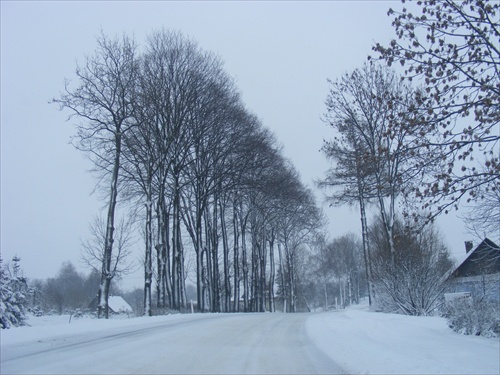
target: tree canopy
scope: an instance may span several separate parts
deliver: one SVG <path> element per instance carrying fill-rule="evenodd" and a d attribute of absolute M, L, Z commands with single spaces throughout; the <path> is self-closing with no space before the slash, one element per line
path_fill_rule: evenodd
<path fill-rule="evenodd" d="M 433 155 L 426 163 L 435 167 L 423 186 L 414 190 L 417 195 L 425 199 L 424 207 L 433 209 L 432 217 L 452 207 L 458 208 L 458 203 L 464 196 L 467 201 L 478 201 L 488 196 L 484 193 L 500 189 L 500 166 L 499 162 L 500 120 L 500 3 L 495 1 L 473 0 L 456 1 L 450 0 L 425 0 L 410 4 L 401 11 L 389 10 L 388 14 L 393 17 L 392 23 L 397 37 L 387 46 L 377 43 L 373 48 L 388 65 L 398 63 L 404 68 L 404 78 L 422 86 L 422 90 L 416 93 L 416 105 L 410 108 L 411 112 L 420 113 L 424 120 L 426 132 L 434 136 L 429 139 L 423 139 L 418 146 L 427 148 Z M 418 124 L 407 123 L 408 128 Z"/>

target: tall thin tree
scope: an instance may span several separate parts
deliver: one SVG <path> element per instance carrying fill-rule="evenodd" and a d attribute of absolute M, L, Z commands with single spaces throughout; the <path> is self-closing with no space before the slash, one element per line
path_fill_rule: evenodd
<path fill-rule="evenodd" d="M 83 66 L 77 66 L 76 73 L 77 83 L 74 87 L 68 79 L 65 84 L 65 91 L 53 102 L 58 104 L 61 110 L 67 109 L 72 112 L 69 119 L 77 118 L 81 121 L 76 123 L 77 133 L 74 138 L 74 144 L 76 148 L 85 152 L 95 164 L 94 170 L 99 176 L 101 181 L 108 181 L 110 187 L 105 189 L 108 200 L 105 238 L 99 291 L 98 318 L 108 318 L 108 299 L 110 283 L 114 275 L 112 268 L 115 216 L 119 186 L 119 173 L 121 165 L 122 143 L 123 136 L 134 126 L 133 116 L 134 108 L 133 104 L 137 77 L 136 45 L 134 41 L 125 35 L 121 38 L 110 39 L 102 33 L 97 39 L 97 48 L 94 55 L 87 57 Z"/>

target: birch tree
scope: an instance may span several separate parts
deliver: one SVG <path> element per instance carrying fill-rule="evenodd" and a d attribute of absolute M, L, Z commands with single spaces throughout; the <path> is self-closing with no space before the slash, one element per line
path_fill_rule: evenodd
<path fill-rule="evenodd" d="M 155 129 L 151 125 L 148 120 L 142 113 L 144 107 L 137 107 L 135 116 L 138 121 L 138 126 L 124 137 L 124 143 L 126 147 L 124 154 L 125 164 L 124 162 L 123 174 L 128 184 L 134 183 L 137 189 L 136 196 L 137 202 L 144 204 L 144 227 L 143 231 L 145 243 L 144 264 L 144 315 L 151 316 L 151 293 L 153 273 L 153 266 L 152 262 L 153 252 L 153 177 L 156 173 L 157 167 L 155 151 L 155 139 L 153 133 Z M 129 186 L 128 194 L 135 190 Z"/>
<path fill-rule="evenodd" d="M 108 299 L 110 282 L 114 276 L 111 266 L 112 262 L 115 224 L 115 216 L 119 187 L 119 174 L 121 163 L 123 137 L 134 125 L 133 117 L 134 109 L 134 95 L 138 73 L 137 67 L 135 42 L 126 36 L 112 40 L 102 34 L 97 39 L 97 48 L 94 55 L 87 57 L 84 64 L 76 69 L 76 86 L 67 80 L 65 84 L 65 90 L 58 99 L 53 99 L 54 103 L 58 104 L 61 110 L 66 109 L 71 112 L 69 120 L 77 119 L 76 126 L 77 132 L 74 138 L 74 146 L 87 154 L 94 164 L 94 169 L 102 182 L 107 182 L 109 187 L 103 189 L 108 200 L 106 224 L 106 233 L 103 245 L 103 258 L 101 270 L 101 280 L 99 291 L 98 318 L 108 318 Z"/>
<path fill-rule="evenodd" d="M 367 148 L 363 149 L 363 143 L 358 140 L 354 128 L 350 127 L 348 122 L 344 124 L 344 119 L 330 118 L 340 134 L 331 141 L 324 141 L 322 150 L 326 157 L 334 163 L 334 167 L 327 170 L 325 178 L 318 182 L 318 187 L 329 190 L 326 200 L 332 206 L 350 205 L 359 204 L 363 252 L 369 302 L 372 305 L 372 271 L 370 251 L 370 244 L 368 237 L 367 207 L 376 197 L 375 185 L 372 172 L 372 168 L 369 163 L 365 163 L 365 158 L 368 153 Z"/>
<path fill-rule="evenodd" d="M 407 111 L 414 103 L 413 90 L 400 81 L 393 71 L 388 70 L 382 66 L 365 64 L 364 69 L 358 69 L 333 82 L 327 101 L 327 121 L 337 133 L 343 135 L 351 153 L 341 155 L 327 144 L 326 151 L 337 158 L 348 156 L 353 160 L 341 163 L 338 176 L 347 183 L 354 180 L 363 184 L 356 189 L 358 197 L 369 198 L 374 196 L 378 205 L 384 230 L 393 259 L 396 253 L 393 244 L 393 229 L 397 206 L 397 198 L 417 184 L 422 171 L 414 166 L 426 156 L 415 151 L 414 145 L 417 138 L 425 135 L 406 128 L 395 124 L 411 122 L 418 123 L 418 119 Z M 346 168 L 349 173 L 345 173 Z"/>

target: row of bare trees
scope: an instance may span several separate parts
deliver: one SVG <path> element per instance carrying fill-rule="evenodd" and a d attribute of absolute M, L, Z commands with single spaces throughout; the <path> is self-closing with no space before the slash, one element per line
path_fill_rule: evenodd
<path fill-rule="evenodd" d="M 153 297 L 156 293 L 156 308 L 187 308 L 186 281 L 190 260 L 194 257 L 198 311 L 275 311 L 275 278 L 281 277 L 283 303 L 290 312 L 296 309 L 295 254 L 322 221 L 311 192 L 302 183 L 293 167 L 283 156 L 272 134 L 244 106 L 232 79 L 226 74 L 219 58 L 202 50 L 196 43 L 179 33 L 164 30 L 151 33 L 141 54 L 135 42 L 126 36 L 112 40 L 101 34 L 95 55 L 87 58 L 84 65 L 76 69 L 77 83 L 67 82 L 64 93 L 54 101 L 78 120 L 74 145 L 87 154 L 95 166 L 94 171 L 109 203 L 101 262 L 101 282 L 99 290 L 99 317 L 108 317 L 107 300 L 110 282 L 116 274 L 115 218 L 119 195 L 124 206 L 131 208 L 142 230 L 144 241 L 144 315 L 152 315 Z"/>
<path fill-rule="evenodd" d="M 322 245 L 317 247 L 317 251 L 315 255 L 316 261 L 316 271 L 321 277 L 320 279 L 324 289 L 324 303 L 326 309 L 335 304 L 333 298 L 338 301 L 335 305 L 343 307 L 349 306 L 353 303 L 359 303 L 362 296 L 365 296 L 367 291 L 364 270 L 362 247 L 359 237 L 352 233 L 349 233 L 342 236 L 335 238 L 328 242 L 323 242 Z"/>

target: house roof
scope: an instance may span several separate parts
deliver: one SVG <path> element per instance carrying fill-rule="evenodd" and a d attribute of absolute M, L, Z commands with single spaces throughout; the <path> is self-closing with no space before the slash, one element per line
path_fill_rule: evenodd
<path fill-rule="evenodd" d="M 486 237 L 478 246 L 469 252 L 462 262 L 457 265 L 450 273 L 449 278 L 474 276 L 492 274 L 500 272 L 500 247 Z"/>
<path fill-rule="evenodd" d="M 131 307 L 122 297 L 118 296 L 109 296 L 108 299 L 108 305 L 110 309 L 114 312 L 118 313 L 119 312 L 132 312 L 132 308 Z"/>
<path fill-rule="evenodd" d="M 123 312 L 128 313 L 133 311 L 131 307 L 122 297 L 118 296 L 109 296 L 108 299 L 108 306 L 111 312 L 118 313 L 119 313 Z M 89 304 L 88 308 L 92 310 L 97 310 L 98 306 L 98 300 L 96 295 Z"/>

